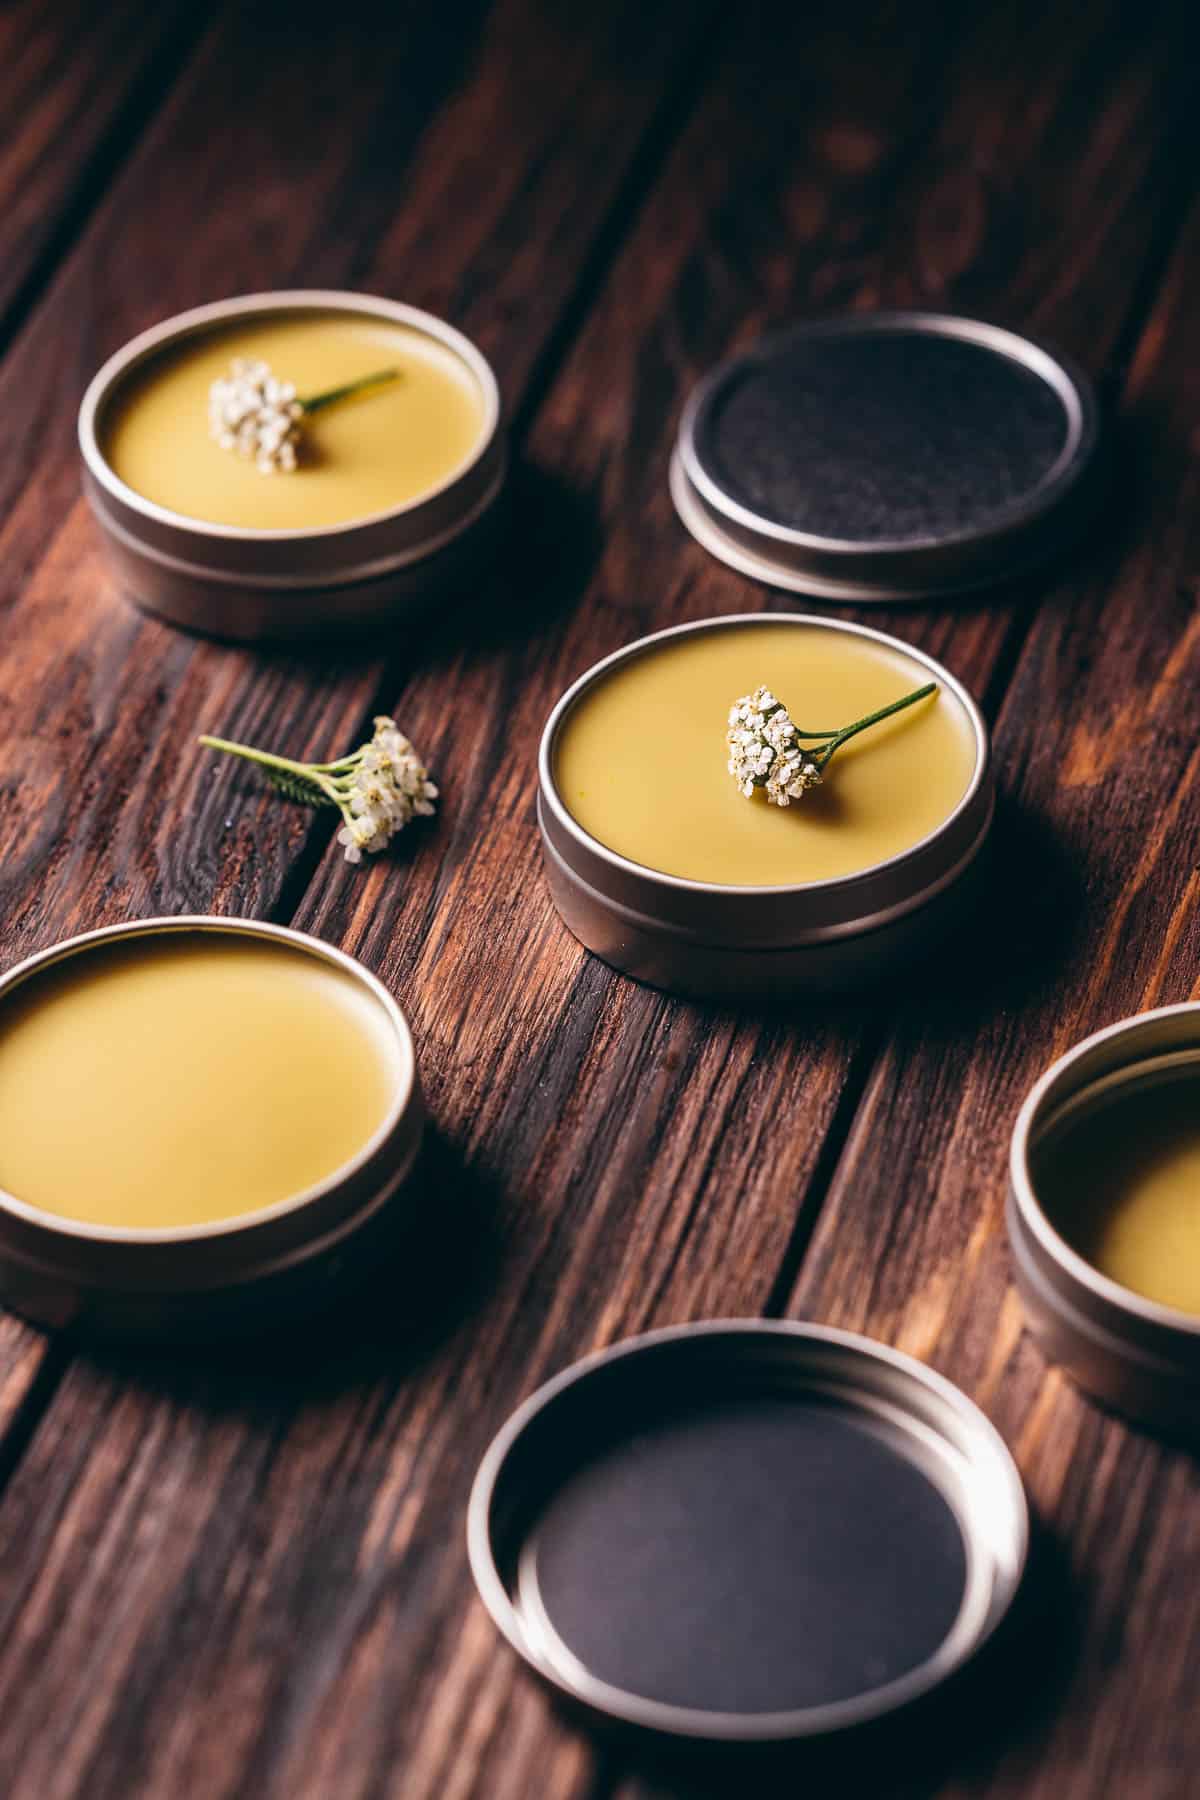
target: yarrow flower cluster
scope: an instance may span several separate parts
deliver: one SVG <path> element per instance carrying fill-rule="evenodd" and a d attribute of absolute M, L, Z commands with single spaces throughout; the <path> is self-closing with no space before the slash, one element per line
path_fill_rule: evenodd
<path fill-rule="evenodd" d="M 317 411 L 366 389 L 398 379 L 399 369 L 384 369 L 308 398 L 298 398 L 294 383 L 278 379 L 264 360 L 238 358 L 233 361 L 229 375 L 212 382 L 209 395 L 210 436 L 223 448 L 253 460 L 260 473 L 291 472 L 297 469 L 303 419 Z"/>
<path fill-rule="evenodd" d="M 344 822 L 337 835 L 349 863 L 360 863 L 364 854 L 382 851 L 394 836 L 415 818 L 434 814 L 438 790 L 410 740 L 399 731 L 392 717 L 376 717 L 372 740 L 334 763 L 303 763 L 208 735 L 198 741 L 210 748 L 251 761 L 289 798 L 314 806 L 337 806 Z"/>
<path fill-rule="evenodd" d="M 763 789 L 768 802 L 784 808 L 820 783 L 835 752 L 853 736 L 935 692 L 937 683 L 929 683 L 869 715 L 835 731 L 805 731 L 794 723 L 785 705 L 764 685 L 736 701 L 729 712 L 726 737 L 728 768 L 744 797 L 752 798 L 756 789 Z"/>
<path fill-rule="evenodd" d="M 750 797 L 756 788 L 763 788 L 769 803 L 785 807 L 821 781 L 820 768 L 800 745 L 797 730 L 784 704 L 762 685 L 750 695 L 741 697 L 730 709 L 727 734 L 728 768 L 744 796 Z"/>
<path fill-rule="evenodd" d="M 374 721 L 374 737 L 355 754 L 357 759 L 348 780 L 342 811 L 346 822 L 337 834 L 348 862 L 360 863 L 363 852 L 373 853 L 383 849 L 394 835 L 417 816 L 432 816 L 438 791 L 409 739 L 400 732 L 391 717 L 379 716 Z"/>
<path fill-rule="evenodd" d="M 296 467 L 303 404 L 297 399 L 295 386 L 274 376 L 265 360 L 234 359 L 229 375 L 211 383 L 209 402 L 209 421 L 212 438 L 223 448 L 252 459 L 260 472 L 293 471 Z"/>

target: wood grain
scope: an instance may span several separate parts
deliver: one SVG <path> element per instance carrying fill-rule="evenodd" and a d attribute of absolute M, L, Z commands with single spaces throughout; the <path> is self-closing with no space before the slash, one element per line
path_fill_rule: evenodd
<path fill-rule="evenodd" d="M 148 9 L 132 0 L 114 0 L 101 8 L 82 0 L 15 0 L 0 12 L 0 193 L 5 199 L 0 218 L 0 343 L 5 343 L 64 245 L 68 244 L 166 91 L 204 24 L 204 11 L 185 0 Z"/>
<path fill-rule="evenodd" d="M 323 819 L 276 804 L 236 770 L 197 751 L 193 739 L 204 729 L 315 755 L 331 743 L 353 744 L 372 709 L 380 665 L 365 652 L 262 656 L 187 640 L 137 616 L 111 586 L 78 487 L 73 421 L 80 394 L 96 363 L 134 330 L 203 296 L 294 282 L 356 283 L 441 308 L 487 343 L 512 407 L 534 392 L 580 281 L 602 250 L 607 217 L 651 142 L 668 75 L 678 56 L 683 14 L 664 7 L 634 76 L 622 65 L 629 13 L 619 7 L 576 32 L 555 25 L 556 8 L 514 0 L 486 19 L 467 6 L 393 16 L 383 32 L 378 8 L 356 9 L 369 29 L 348 29 L 327 11 L 302 32 L 280 29 L 287 7 L 234 8 L 163 110 L 0 370 L 0 399 L 14 425 L 0 472 L 0 912 L 5 922 L 4 963 L 69 932 L 122 917 L 205 910 L 288 917 L 285 887 L 329 835 Z M 280 141 L 296 94 L 331 91 L 354 96 L 354 133 Z M 511 89 L 519 93 L 500 170 L 493 155 L 499 114 Z M 190 196 L 189 250 L 181 257 L 174 227 L 184 194 Z M 556 248 L 544 262 L 513 256 L 512 245 L 546 241 Z M 0 1359 L 10 1334 L 24 1365 L 25 1334 L 0 1325 Z M 688 8 L 689 29 L 701 30 L 704 12 Z"/>
<path fill-rule="evenodd" d="M 1200 215 L 1195 216 L 1144 336 L 1126 391 L 1123 531 L 1110 546 L 1105 580 L 1063 586 L 1039 611 L 997 725 L 997 753 L 1008 808 L 1006 864 L 990 921 L 990 967 L 940 969 L 936 988 L 892 1022 L 789 1307 L 876 1334 L 934 1362 L 980 1398 L 1017 1450 L 1045 1531 L 1063 1548 L 1063 1595 L 1072 1612 L 1071 1668 L 1063 1672 L 1059 1707 L 997 1761 L 994 1740 L 984 1766 L 949 1787 L 955 1794 L 1088 1797 L 1101 1767 L 1114 1793 L 1167 1799 L 1194 1791 L 1194 1723 L 1200 1701 L 1200 1486 L 1192 1457 L 1157 1446 L 1091 1407 L 1044 1361 L 1022 1330 L 1003 1236 L 1007 1143 L 1020 1101 L 1044 1065 L 1092 1029 L 1151 1006 L 1200 997 L 1200 748 L 1200 616 L 1196 604 L 1200 481 L 1195 462 L 1197 303 L 1200 296 Z"/>
<path fill-rule="evenodd" d="M 682 536 L 665 499 L 665 461 L 682 393 L 721 351 L 792 312 L 917 299 L 963 303 L 1053 332 L 1118 387 L 1175 227 L 1186 104 L 1177 9 L 1016 4 L 976 18 L 950 6 L 741 10 L 711 38 L 688 10 L 597 9 L 565 26 L 558 8 L 512 1 L 492 15 L 450 8 L 375 37 L 272 32 L 235 11 L 175 93 L 24 334 L 37 417 L 22 416 L 34 470 L 0 469 L 3 740 L 0 900 L 12 913 L 11 953 L 102 917 L 195 905 L 296 917 L 380 969 L 412 1014 L 436 1125 L 421 1230 L 372 1297 L 295 1343 L 201 1363 L 38 1354 L 32 1334 L 4 1326 L 10 1480 L 0 1502 L 0 1788 L 11 1795 L 576 1797 L 652 1791 L 557 1724 L 471 1600 L 461 1539 L 465 1491 L 486 1440 L 524 1390 L 590 1345 L 666 1320 L 791 1305 L 854 1321 L 946 1360 L 998 1411 L 1082 1570 L 1101 1572 L 1092 1661 L 1068 1641 L 1063 1660 L 1081 1670 L 1053 1744 L 1060 1780 L 1101 1780 L 1129 1716 L 1186 1695 L 1185 1663 L 1151 1655 L 1152 1603 L 1189 1631 L 1192 1617 L 1169 1577 L 1192 1540 L 1189 1470 L 1080 1408 L 1060 1434 L 1061 1384 L 1008 1374 L 1028 1363 L 975 1172 L 991 1165 L 1007 1091 L 997 1071 L 1046 1050 L 1078 856 L 1112 920 L 1114 969 L 1131 919 L 1172 947 L 1139 963 L 1142 992 L 1165 991 L 1195 944 L 1188 873 L 1162 888 L 1155 851 L 1129 897 L 1103 885 L 1127 845 L 1104 726 L 1137 670 L 1158 667 L 1146 586 L 1112 585 L 1120 540 L 985 606 L 871 615 L 944 656 L 997 708 L 1018 665 L 999 740 L 1014 809 L 1012 870 L 1039 874 L 1012 896 L 1011 959 L 994 958 L 993 988 L 935 970 L 938 999 L 905 1034 L 878 1003 L 747 1018 L 679 1005 L 610 976 L 557 927 L 537 878 L 531 759 L 543 713 L 570 674 L 641 629 L 756 602 Z M 71 486 L 69 412 L 87 365 L 145 319 L 207 292 L 296 276 L 399 290 L 464 322 L 494 355 L 527 446 L 510 553 L 473 608 L 413 649 L 335 660 L 270 659 L 194 645 L 134 619 L 109 592 Z M 390 862 L 351 875 L 304 821 L 187 753 L 203 723 L 293 749 L 347 743 L 378 701 L 396 709 L 445 781 L 443 816 Z M 1007 1764 L 993 1735 L 872 1791 L 1025 1792 L 1048 1728 L 1016 1717 Z M 1167 353 L 1185 307 L 1181 274 L 1146 336 L 1131 391 L 1181 378 L 1168 450 L 1155 449 L 1158 527 L 1187 493 L 1186 366 Z M 354 94 L 354 127 L 295 142 L 280 124 L 305 89 Z M 1040 728 L 1079 688 L 1088 725 L 1056 761 Z M 1134 1595 L 1141 1674 L 1116 1677 L 1122 1604 Z M 1046 768 L 1081 772 L 1061 828 Z M 1162 853 L 1196 858 L 1180 799 Z M 182 257 L 169 225 L 185 191 L 196 218 Z M 1084 1022 L 1106 988 L 1083 984 L 1061 1017 Z M 690 116 L 690 43 L 708 74 Z M 1112 809 L 1087 856 L 1095 793 Z M 1102 657 L 1093 633 L 1127 592 Z M 1162 806 L 1148 756 L 1137 798 Z M 1183 638 L 1166 689 L 1191 673 Z M 141 258 L 155 278 L 145 292 L 127 278 Z"/>

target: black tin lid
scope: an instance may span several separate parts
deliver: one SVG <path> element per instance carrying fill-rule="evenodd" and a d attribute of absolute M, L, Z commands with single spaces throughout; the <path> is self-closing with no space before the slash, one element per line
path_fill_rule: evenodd
<path fill-rule="evenodd" d="M 472 1492 L 468 1532 L 474 1578 L 496 1624 L 533 1669 L 597 1723 L 638 1728 L 660 1739 L 765 1745 L 810 1738 L 876 1720 L 938 1687 L 990 1637 L 1014 1597 L 1025 1559 L 1028 1523 L 1021 1481 L 1001 1439 L 963 1394 L 916 1362 L 873 1341 L 824 1328 L 771 1321 L 727 1321 L 674 1328 L 623 1343 L 562 1373 L 522 1406 L 488 1450 Z"/>
<path fill-rule="evenodd" d="M 721 365 L 698 387 L 685 409 L 671 471 L 672 496 L 685 526 L 715 556 L 768 585 L 850 601 L 906 599 L 970 589 L 1001 580 L 1045 558 L 1082 526 L 1096 499 L 1097 406 L 1088 378 L 1043 343 L 970 318 L 914 311 L 866 314 L 805 324 L 765 339 Z"/>

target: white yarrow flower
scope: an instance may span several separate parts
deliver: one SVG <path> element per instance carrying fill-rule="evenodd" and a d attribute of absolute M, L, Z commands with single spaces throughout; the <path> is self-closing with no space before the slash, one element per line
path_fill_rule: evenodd
<path fill-rule="evenodd" d="M 209 395 L 210 436 L 223 448 L 253 460 L 260 473 L 293 472 L 297 467 L 303 417 L 369 388 L 398 379 L 399 369 L 382 369 L 317 395 L 299 399 L 294 384 L 278 379 L 264 360 L 239 358 L 233 361 L 229 375 L 212 382 Z"/>
<path fill-rule="evenodd" d="M 364 853 L 376 853 L 416 817 L 432 816 L 439 790 L 409 739 L 400 732 L 391 717 L 376 717 L 371 741 L 332 763 L 301 763 L 219 738 L 201 737 L 205 746 L 252 761 L 288 796 L 308 804 L 337 806 L 344 822 L 337 835 L 348 862 L 361 863 Z"/>
<path fill-rule="evenodd" d="M 766 687 L 760 687 L 737 701 L 729 712 L 727 738 L 728 768 L 743 795 L 750 798 L 756 788 L 763 788 L 768 802 L 785 808 L 822 780 L 819 766 L 800 745 L 796 729 L 785 706 Z"/>
<path fill-rule="evenodd" d="M 304 409 L 297 399 L 294 385 L 277 379 L 263 360 L 234 359 L 230 374 L 211 383 L 209 402 L 210 434 L 221 447 L 253 460 L 261 473 L 296 469 L 300 419 Z"/>

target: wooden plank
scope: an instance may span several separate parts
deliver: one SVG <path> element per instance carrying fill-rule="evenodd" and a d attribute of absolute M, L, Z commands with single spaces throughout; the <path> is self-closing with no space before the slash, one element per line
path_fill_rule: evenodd
<path fill-rule="evenodd" d="M 1169 84 L 1150 18 L 1130 37 L 1116 10 L 1079 12 L 1067 39 L 1030 4 L 975 23 L 959 48 L 918 8 L 873 19 L 878 54 L 865 60 L 843 18 L 795 20 L 782 43 L 751 13 L 715 51 L 718 73 L 532 434 L 533 463 L 574 500 L 543 521 L 464 654 L 451 631 L 429 643 L 398 710 L 446 779 L 447 803 L 435 836 L 394 865 L 347 875 L 328 857 L 299 917 L 378 966 L 413 1011 L 439 1133 L 431 1193 L 473 1268 L 421 1269 L 433 1314 L 416 1350 L 384 1320 L 347 1344 L 334 1330 L 294 1366 L 145 1370 L 82 1361 L 70 1370 L 0 1508 L 0 1556 L 20 1584 L 0 1647 L 1 1740 L 35 1792 L 167 1792 L 551 1796 L 589 1793 L 598 1775 L 585 1745 L 559 1731 L 469 1599 L 460 1537 L 466 1487 L 485 1440 L 523 1389 L 588 1345 L 663 1319 L 768 1306 L 808 1191 L 823 1188 L 822 1142 L 841 1138 L 837 1109 L 862 1027 L 857 1010 L 749 1021 L 676 1005 L 609 976 L 561 935 L 538 885 L 529 810 L 532 746 L 552 694 L 588 659 L 647 626 L 747 602 L 746 588 L 684 542 L 662 486 L 673 409 L 695 373 L 743 330 L 815 305 L 960 291 L 1088 340 L 1094 362 L 1116 344 L 1163 213 L 1160 118 Z M 1010 622 L 980 607 L 957 621 L 914 613 L 912 630 L 978 679 L 995 668 Z M 957 258 L 903 227 L 960 169 L 977 170 Z M 1055 220 L 1062 264 L 1047 261 L 1022 185 L 991 158 L 1042 168 L 1037 215 Z M 281 707 L 250 722 L 328 744 L 333 723 Z M 1107 96 L 1097 113 L 1056 104 L 1081 63 Z M 229 786 L 269 846 L 280 827 Z M 181 820 L 193 858 L 205 844 L 194 813 Z M 542 610 L 519 606 L 534 581 Z"/>
<path fill-rule="evenodd" d="M 100 358 L 149 321 L 204 297 L 277 283 L 352 283 L 437 307 L 482 339 L 516 411 L 537 388 L 583 274 L 602 253 L 610 208 L 635 190 L 641 156 L 651 155 L 664 92 L 684 70 L 680 47 L 704 30 L 703 8 L 666 5 L 644 31 L 637 70 L 624 66 L 634 5 L 615 5 L 583 27 L 564 20 L 550 0 L 509 0 L 485 18 L 469 3 L 395 14 L 386 33 L 341 31 L 333 8 L 303 31 L 278 31 L 277 8 L 233 8 L 115 188 L 0 372 L 0 400 L 11 422 L 9 454 L 0 465 L 0 898 L 5 964 L 73 930 L 124 917 L 193 910 L 287 916 L 283 886 L 325 824 L 275 804 L 193 744 L 201 729 L 290 744 L 298 753 L 354 738 L 373 698 L 379 666 L 363 653 L 262 656 L 187 640 L 132 613 L 104 573 L 93 527 L 79 498 L 73 421 L 81 390 Z M 296 95 L 352 96 L 353 132 L 296 131 Z M 9 1339 L 24 1368 L 24 1337 L 0 1325 L 0 1364 Z M 545 258 L 515 246 L 553 245 Z"/>
<path fill-rule="evenodd" d="M 996 732 L 1006 809 L 994 903 L 978 926 L 988 951 L 935 970 L 897 1016 L 841 1161 L 788 1310 L 871 1332 L 932 1361 L 981 1400 L 1015 1448 L 1044 1530 L 1063 1566 L 1045 1611 L 1059 1616 L 1048 1646 L 1032 1647 L 1025 1682 L 1053 1681 L 1056 1702 L 1013 1735 L 1002 1710 L 973 1756 L 947 1770 L 944 1793 L 1086 1800 L 1100 1792 L 1167 1800 L 1195 1792 L 1196 1716 L 1200 1701 L 1200 1482 L 1193 1457 L 1164 1448 L 1092 1407 L 1043 1359 L 1023 1330 L 1002 1227 L 1008 1141 L 1017 1108 L 1042 1068 L 1090 1030 L 1151 1006 L 1200 997 L 1200 620 L 1195 601 L 1200 483 L 1194 457 L 1200 281 L 1200 213 L 1196 214 L 1143 340 L 1127 389 L 1122 528 L 1100 550 L 1096 579 L 1067 582 L 1041 611 L 1023 653 Z M 1006 1704 L 1028 1707 L 1030 1693 L 1016 1680 Z"/>
<path fill-rule="evenodd" d="M 5 197 L 0 222 L 0 344 L 7 340 L 15 320 L 36 291 L 170 85 L 204 21 L 203 11 L 188 0 L 147 8 L 133 0 L 117 0 L 100 8 L 84 0 L 15 0 L 0 12 L 0 193 Z"/>

